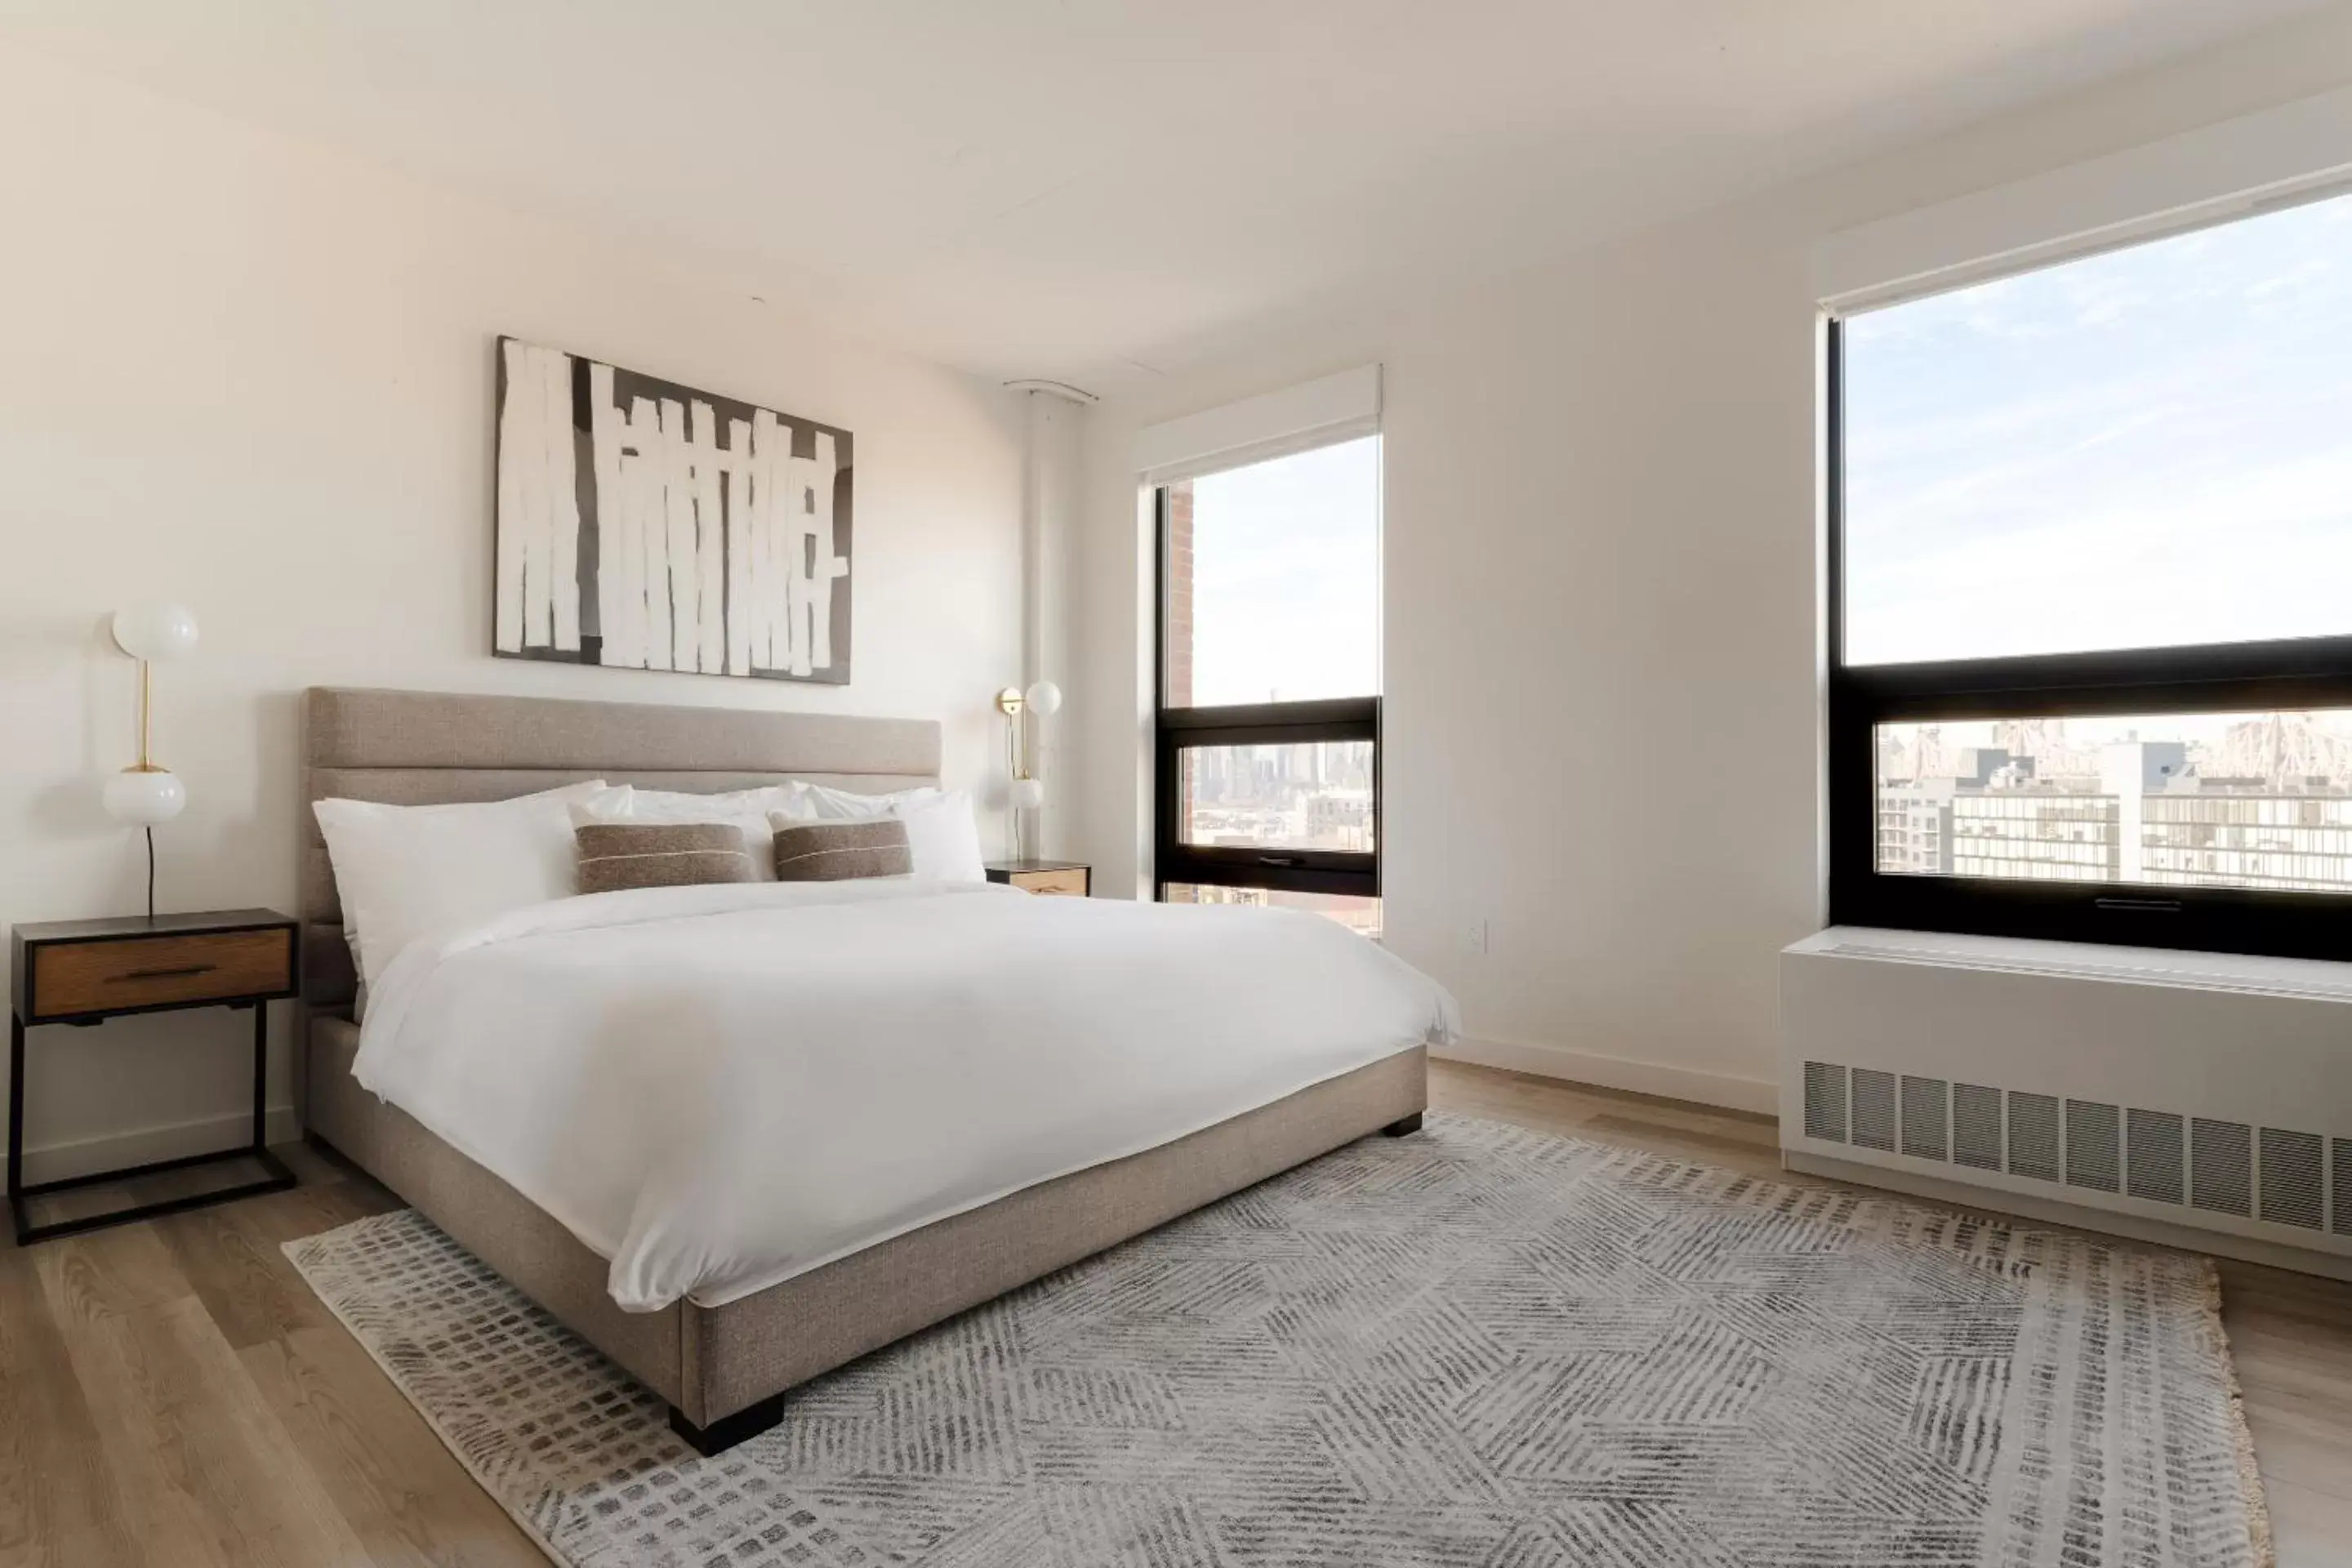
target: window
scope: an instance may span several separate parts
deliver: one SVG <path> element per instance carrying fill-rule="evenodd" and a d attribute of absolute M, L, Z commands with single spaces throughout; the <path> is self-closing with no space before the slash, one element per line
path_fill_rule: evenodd
<path fill-rule="evenodd" d="M 1160 637 L 1156 841 L 1161 899 L 1170 901 L 1265 903 L 1315 909 L 1370 934 L 1378 934 L 1380 437 L 1371 435 L 1163 485 L 1153 493 L 1159 534 Z"/>
<path fill-rule="evenodd" d="M 1838 922 L 2334 957 L 2352 954 L 2352 196 L 2338 196 L 1852 316 L 1829 327 L 1831 517 L 1830 748 L 1831 915 Z"/>
<path fill-rule="evenodd" d="M 1224 745 L 1193 743 L 1178 747 L 1176 838 L 1184 847 L 1239 846 L 1272 849 L 1324 849 L 1369 854 L 1377 853 L 1372 805 L 1375 744 L 1370 739 Z"/>
<path fill-rule="evenodd" d="M 1380 437 L 1367 437 L 1165 486 L 1170 507 L 1166 705 L 1171 709 L 1266 704 L 1379 695 Z"/>

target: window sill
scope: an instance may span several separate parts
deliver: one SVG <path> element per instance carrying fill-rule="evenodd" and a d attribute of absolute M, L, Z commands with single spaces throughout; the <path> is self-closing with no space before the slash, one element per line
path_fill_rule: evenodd
<path fill-rule="evenodd" d="M 2352 1002 L 2352 963 L 2307 959 L 1835 925 L 1783 949 L 1793 956 L 1862 958 L 1966 969 L 2216 991 L 2240 992 Z"/>

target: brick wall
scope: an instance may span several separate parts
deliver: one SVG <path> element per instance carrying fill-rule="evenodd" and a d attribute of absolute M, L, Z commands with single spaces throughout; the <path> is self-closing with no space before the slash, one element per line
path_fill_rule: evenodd
<path fill-rule="evenodd" d="M 1168 558 L 1166 563 L 1166 705 L 1175 709 L 1192 704 L 1193 525 L 1193 495 L 1189 479 L 1168 486 Z"/>
<path fill-rule="evenodd" d="M 1189 479 L 1168 486 L 1167 561 L 1165 564 L 1166 623 L 1164 704 L 1171 708 L 1189 707 L 1193 701 L 1193 494 Z M 1180 765 L 1178 773 L 1178 824 L 1188 822 L 1192 816 L 1192 783 Z"/>

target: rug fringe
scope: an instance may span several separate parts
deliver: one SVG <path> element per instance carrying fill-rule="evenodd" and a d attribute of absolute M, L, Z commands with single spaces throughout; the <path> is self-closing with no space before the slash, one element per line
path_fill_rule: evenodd
<path fill-rule="evenodd" d="M 2252 1434 L 2246 1416 L 2244 1397 L 2223 1317 L 2222 1287 L 2218 1266 L 2211 1258 L 2202 1258 L 2203 1296 L 2226 1375 L 2229 1415 L 2234 1439 L 2242 1495 L 2248 1511 L 2251 1545 L 2256 1568 L 2276 1568 L 2275 1542 Z"/>

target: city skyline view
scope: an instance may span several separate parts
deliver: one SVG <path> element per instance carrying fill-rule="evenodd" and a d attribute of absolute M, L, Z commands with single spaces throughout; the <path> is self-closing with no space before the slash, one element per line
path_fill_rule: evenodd
<path fill-rule="evenodd" d="M 1373 744 L 1350 742 L 1189 748 L 1181 756 L 1180 837 L 1196 845 L 1370 853 L 1375 849 Z"/>
<path fill-rule="evenodd" d="M 1932 875 L 2352 893 L 2352 710 L 1884 724 L 1877 729 L 1875 868 L 1883 875 Z"/>
<path fill-rule="evenodd" d="M 1892 784 L 1946 774 L 1958 752 L 1969 748 L 1996 747 L 2036 760 L 2042 778 L 2096 773 L 2099 749 L 2113 743 L 2143 741 L 2178 742 L 2185 746 L 2189 766 L 2201 778 L 2225 776 L 2282 785 L 2324 774 L 2332 787 L 2352 791 L 2352 709 L 2284 711 L 2108 716 L 1990 721 L 1949 721 L 1880 726 L 1880 779 Z"/>

